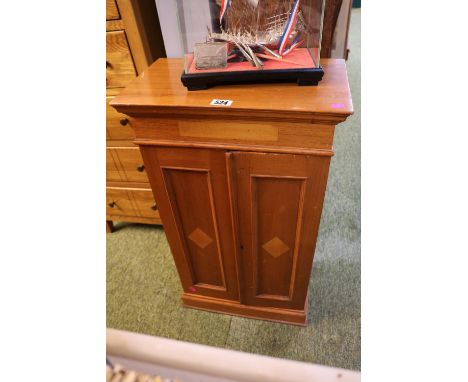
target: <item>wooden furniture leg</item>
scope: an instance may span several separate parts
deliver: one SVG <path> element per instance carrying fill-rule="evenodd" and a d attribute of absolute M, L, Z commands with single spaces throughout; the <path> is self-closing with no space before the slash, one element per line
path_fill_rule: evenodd
<path fill-rule="evenodd" d="M 112 233 L 113 231 L 113 222 L 109 220 L 106 220 L 106 233 Z"/>

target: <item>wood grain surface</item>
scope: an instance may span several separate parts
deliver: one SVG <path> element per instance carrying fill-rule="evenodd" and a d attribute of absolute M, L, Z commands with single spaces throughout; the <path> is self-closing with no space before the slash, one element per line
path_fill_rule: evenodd
<path fill-rule="evenodd" d="M 106 212 L 108 217 L 114 217 L 114 218 L 108 220 L 118 220 L 114 216 L 124 217 L 142 217 L 150 219 L 159 219 L 159 211 L 153 197 L 151 189 L 121 188 L 108 187 L 106 190 Z"/>
<path fill-rule="evenodd" d="M 120 15 L 116 4 L 114 0 L 106 0 L 106 20 L 115 20 L 120 18 Z"/>
<path fill-rule="evenodd" d="M 244 279 L 242 291 L 242 303 L 249 305 L 303 310 L 306 297 L 327 180 L 330 157 L 318 156 L 233 152 L 229 154 L 229 165 L 232 178 L 231 188 L 234 192 L 235 209 L 238 213 L 238 239 Z"/>
<path fill-rule="evenodd" d="M 238 118 L 260 119 L 277 121 L 281 118 L 311 120 L 315 118 L 328 119 L 335 124 L 342 121 L 353 112 L 351 96 L 347 78 L 345 61 L 341 59 L 325 59 L 321 61 L 325 74 L 323 79 L 318 86 L 308 86 L 300 87 L 295 84 L 284 84 L 273 83 L 269 84 L 217 86 L 203 91 L 188 91 L 182 84 L 180 80 L 184 65 L 182 59 L 159 59 L 134 81 L 129 84 L 110 104 L 120 112 L 130 115 L 138 115 L 149 113 L 206 116 L 217 118 L 230 118 L 234 121 Z M 229 107 L 215 106 L 210 105 L 213 99 L 233 100 L 233 104 Z"/>
<path fill-rule="evenodd" d="M 138 147 L 111 147 L 107 146 L 107 180 L 117 182 L 130 182 L 149 183 L 143 160 Z"/>
<path fill-rule="evenodd" d="M 137 74 L 133 62 L 132 56 L 129 49 L 127 39 L 124 31 L 116 31 L 114 32 L 106 32 L 106 86 L 110 88 L 113 87 L 123 87 L 135 78 Z"/>
<path fill-rule="evenodd" d="M 148 208 L 148 204 L 155 205 L 145 171 L 140 167 L 143 163 L 138 148 L 134 143 L 134 133 L 127 117 L 109 106 L 109 101 L 116 95 L 133 79 L 158 57 L 165 56 L 162 36 L 154 0 L 106 0 L 106 119 L 107 173 L 106 185 L 110 194 L 118 193 L 126 197 L 121 202 L 125 208 L 121 211 L 117 207 L 108 211 L 106 224 L 107 232 L 112 232 L 112 221 L 122 221 L 155 224 L 161 224 L 158 212 Z M 145 192 L 135 191 L 143 188 Z"/>
<path fill-rule="evenodd" d="M 248 145 L 249 149 L 255 146 L 269 146 L 278 150 L 286 148 L 313 148 L 317 150 L 325 150 L 331 153 L 333 144 L 334 126 L 326 123 L 314 124 L 294 121 L 290 122 L 266 121 L 250 121 L 245 118 L 228 119 L 186 118 L 128 118 L 135 132 L 136 141 L 160 141 L 176 142 L 182 145 L 188 143 L 222 145 L 230 144 L 235 145 Z"/>
<path fill-rule="evenodd" d="M 106 23 L 106 31 L 117 31 L 125 29 L 125 25 L 122 19 L 117 19 L 119 20 L 107 20 Z"/>
<path fill-rule="evenodd" d="M 109 103 L 113 98 L 113 96 L 106 96 L 106 134 L 107 140 L 133 140 L 135 136 L 134 132 L 130 125 L 127 116 L 118 112 L 114 108 L 109 105 Z"/>
<path fill-rule="evenodd" d="M 185 292 L 218 298 L 238 301 L 239 297 L 237 275 L 237 267 L 232 229 L 230 203 L 228 197 L 227 170 L 223 152 L 197 149 L 140 147 L 151 180 L 151 184 L 165 225 L 165 231 Z"/>

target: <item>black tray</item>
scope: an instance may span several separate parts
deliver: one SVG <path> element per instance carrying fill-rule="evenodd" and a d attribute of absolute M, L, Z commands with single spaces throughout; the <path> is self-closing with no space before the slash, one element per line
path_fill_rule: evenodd
<path fill-rule="evenodd" d="M 300 86 L 316 86 L 323 76 L 324 72 L 322 68 L 309 68 L 305 69 L 293 69 L 271 70 L 258 70 L 246 71 L 224 72 L 214 72 L 190 74 L 183 73 L 181 77 L 182 84 L 187 87 L 189 91 L 200 90 L 204 90 L 216 85 L 258 83 L 291 82 L 296 82 Z"/>

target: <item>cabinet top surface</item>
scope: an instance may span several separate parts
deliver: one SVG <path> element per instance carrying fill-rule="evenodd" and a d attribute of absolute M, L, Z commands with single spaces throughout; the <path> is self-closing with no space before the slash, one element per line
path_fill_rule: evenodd
<path fill-rule="evenodd" d="M 298 86 L 294 83 L 278 83 L 216 86 L 207 90 L 195 91 L 188 91 L 181 82 L 180 78 L 184 68 L 183 59 L 159 59 L 123 90 L 110 104 L 120 111 L 128 114 L 150 112 L 181 112 L 210 115 L 224 114 L 257 113 L 296 116 L 302 118 L 319 114 L 324 114 L 344 119 L 353 112 L 353 106 L 348 81 L 345 61 L 341 59 L 322 59 L 321 63 L 325 74 L 318 86 Z M 229 100 L 233 101 L 232 106 L 214 106 L 210 104 L 214 99 Z"/>

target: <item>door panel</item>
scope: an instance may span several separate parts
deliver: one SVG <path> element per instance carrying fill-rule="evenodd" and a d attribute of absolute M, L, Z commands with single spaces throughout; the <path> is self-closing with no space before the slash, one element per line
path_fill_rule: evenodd
<path fill-rule="evenodd" d="M 304 186 L 306 181 L 304 178 L 291 178 L 256 176 L 251 177 L 252 207 L 252 237 L 255 241 L 252 245 L 255 263 L 254 284 L 256 288 L 255 295 L 267 297 L 269 296 L 281 299 L 290 299 L 293 265 L 297 251 L 295 245 L 300 229 L 300 224 L 303 205 Z M 276 274 L 275 278 L 268 276 L 272 274 Z M 278 269 L 282 271 L 277 273 Z"/>
<path fill-rule="evenodd" d="M 251 305 L 297 309 L 303 309 L 308 287 L 326 184 L 330 157 L 299 155 L 251 153 L 235 152 L 228 154 L 238 216 L 238 234 L 240 259 L 243 272 L 244 284 L 241 293 L 241 302 Z"/>
<path fill-rule="evenodd" d="M 154 147 L 142 146 L 141 151 L 164 225 L 166 233 L 185 292 L 219 298 L 234 300 L 239 300 L 234 241 L 230 208 L 225 155 L 223 151 L 196 149 Z"/>
<path fill-rule="evenodd" d="M 214 215 L 214 205 L 211 179 L 209 170 L 191 169 L 181 169 L 163 168 L 164 180 L 169 192 L 170 201 L 176 218 L 178 227 L 184 237 L 185 251 L 191 265 L 194 285 L 204 284 L 226 289 L 222 267 L 222 259 L 218 258 L 220 252 L 219 243 L 219 236 L 216 231 L 216 219 Z"/>

